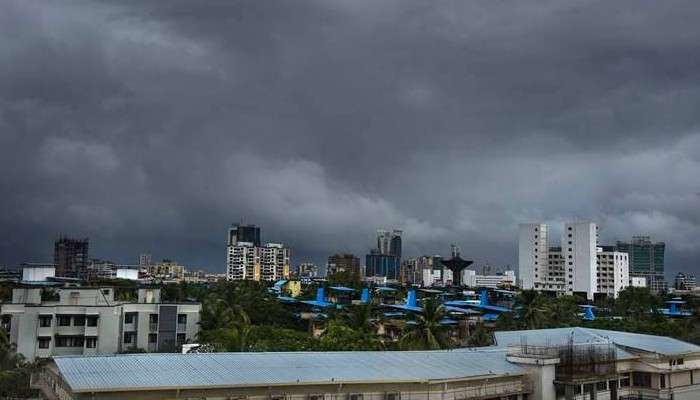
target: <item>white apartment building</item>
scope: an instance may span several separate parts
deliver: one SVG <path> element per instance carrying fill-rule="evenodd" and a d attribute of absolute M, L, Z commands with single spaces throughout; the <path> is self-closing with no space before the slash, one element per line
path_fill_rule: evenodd
<path fill-rule="evenodd" d="M 275 281 L 281 279 L 288 279 L 290 274 L 290 249 L 281 244 L 273 243 L 269 243 L 263 246 L 256 246 L 251 242 L 238 242 L 227 247 L 227 280 L 256 280 Z"/>
<path fill-rule="evenodd" d="M 629 265 L 628 253 L 616 251 L 614 247 L 606 246 L 597 248 L 597 292 L 606 294 L 611 297 L 617 298 L 619 292 L 630 286 Z"/>
<path fill-rule="evenodd" d="M 531 289 L 571 295 L 575 293 L 585 294 L 588 299 L 593 299 L 595 293 L 601 293 L 616 297 L 620 291 L 629 285 L 629 270 L 627 258 L 619 258 L 623 253 L 617 253 L 618 259 L 614 258 L 616 252 L 607 248 L 600 255 L 598 249 L 598 227 L 594 222 L 565 223 L 559 247 L 549 247 L 546 224 L 520 224 L 519 229 L 519 272 L 520 284 L 523 289 Z M 609 260 L 609 255 L 614 257 Z"/>
<path fill-rule="evenodd" d="M 201 303 L 161 303 L 160 298 L 160 289 L 150 288 L 139 288 L 137 301 L 121 301 L 115 299 L 115 287 L 97 287 L 53 286 L 49 283 L 22 284 L 12 290 L 12 302 L 0 305 L 0 327 L 8 333 L 11 343 L 15 344 L 18 352 L 30 361 L 61 355 L 81 355 L 112 354 L 140 350 L 151 352 L 175 351 L 179 345 L 194 341 L 198 333 Z"/>
<path fill-rule="evenodd" d="M 470 270 L 464 270 L 462 282 L 466 287 L 487 288 L 496 289 L 503 286 L 512 286 L 516 285 L 515 271 L 506 271 L 502 274 L 486 275 L 480 275 L 476 274 L 476 271 Z"/>

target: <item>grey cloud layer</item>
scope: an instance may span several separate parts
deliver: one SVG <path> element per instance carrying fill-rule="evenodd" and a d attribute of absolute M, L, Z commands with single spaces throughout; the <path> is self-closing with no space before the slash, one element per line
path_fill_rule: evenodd
<path fill-rule="evenodd" d="M 698 269 L 700 224 L 700 136 L 698 110 L 700 95 L 700 6 L 695 2 L 424 2 L 388 1 L 62 2 L 7 1 L 0 5 L 0 254 L 0 264 L 50 258 L 50 241 L 59 233 L 91 236 L 95 255 L 132 262 L 142 250 L 213 270 L 223 268 L 222 246 L 226 224 L 242 219 L 262 225 L 265 239 L 290 243 L 297 261 L 321 261 L 330 251 L 345 250 L 363 254 L 373 244 L 373 230 L 382 226 L 404 228 L 407 254 L 445 253 L 454 242 L 480 263 L 514 264 L 516 223 L 537 220 L 591 219 L 601 223 L 606 241 L 644 233 L 669 242 L 669 261 L 675 269 Z"/>

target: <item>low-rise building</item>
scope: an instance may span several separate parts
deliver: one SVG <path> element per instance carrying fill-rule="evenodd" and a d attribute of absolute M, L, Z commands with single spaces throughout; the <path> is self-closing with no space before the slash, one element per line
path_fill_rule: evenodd
<path fill-rule="evenodd" d="M 656 399 L 692 400 L 700 398 L 700 385 L 694 377 L 700 373 L 700 347 L 666 337 L 582 328 L 563 328 L 543 330 L 496 332 L 496 346 L 445 351 L 397 351 L 168 354 L 88 357 L 56 357 L 35 373 L 32 380 L 34 386 L 41 389 L 47 398 L 74 399 L 160 399 L 171 398 L 277 400 L 473 400 Z"/>
<path fill-rule="evenodd" d="M 470 270 L 463 270 L 463 284 L 468 287 L 483 288 L 488 288 L 495 289 L 500 287 L 515 286 L 516 284 L 516 280 L 515 271 L 510 270 L 506 271 L 501 274 L 485 275 L 480 275 L 476 274 L 476 271 Z"/>
<path fill-rule="evenodd" d="M 677 290 L 694 290 L 696 287 L 696 279 L 694 275 L 688 274 L 682 272 L 678 272 L 674 280 L 674 288 Z"/>
<path fill-rule="evenodd" d="M 61 355 L 80 355 L 111 354 L 134 351 L 175 351 L 178 346 L 195 340 L 199 329 L 198 325 L 201 303 L 163 303 L 160 299 L 160 288 L 137 288 L 137 299 L 130 301 L 117 300 L 114 287 L 93 287 L 61 286 L 57 283 L 25 283 L 13 288 L 11 303 L 0 304 L 0 316 L 3 328 L 9 333 L 10 341 L 16 345 L 17 351 L 30 361 Z"/>

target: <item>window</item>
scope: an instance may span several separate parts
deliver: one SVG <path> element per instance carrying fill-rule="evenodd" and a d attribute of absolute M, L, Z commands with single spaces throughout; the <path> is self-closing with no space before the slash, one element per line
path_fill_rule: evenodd
<path fill-rule="evenodd" d="M 110 293 L 110 289 L 103 289 L 102 292 L 103 295 L 108 296 Z"/>
<path fill-rule="evenodd" d="M 95 337 L 86 337 L 85 340 L 85 347 L 88 348 L 96 348 L 97 338 Z"/>
<path fill-rule="evenodd" d="M 50 315 L 41 315 L 39 318 L 39 323 L 40 327 L 50 327 L 51 325 L 52 320 L 52 316 Z"/>
<path fill-rule="evenodd" d="M 135 336 L 134 332 L 124 332 L 124 343 L 127 344 L 132 344 Z"/>
<path fill-rule="evenodd" d="M 633 386 L 638 387 L 650 388 L 651 386 L 651 373 L 647 372 L 633 372 L 632 374 L 632 378 Z"/>
<path fill-rule="evenodd" d="M 84 338 L 81 336 L 56 336 L 56 347 L 83 347 L 84 343 Z"/>
<path fill-rule="evenodd" d="M 599 391 L 603 391 L 607 390 L 607 382 L 605 381 L 601 381 L 603 382 L 597 382 L 596 385 L 596 390 Z"/>
<path fill-rule="evenodd" d="M 186 324 L 187 322 L 187 315 L 185 314 L 178 314 L 177 320 L 178 324 Z"/>
<path fill-rule="evenodd" d="M 184 344 L 186 340 L 186 335 L 183 333 L 178 333 L 176 337 L 177 344 L 180 345 Z"/>
<path fill-rule="evenodd" d="M 71 316 L 69 315 L 58 315 L 57 318 L 57 322 L 58 326 L 70 326 L 71 320 Z"/>
<path fill-rule="evenodd" d="M 353 394 L 349 394 L 348 396 L 348 400 L 363 400 L 363 394 L 357 393 Z"/>
<path fill-rule="evenodd" d="M 149 344 L 153 344 L 157 343 L 157 334 L 153 333 L 150 333 L 148 336 L 148 342 Z"/>
<path fill-rule="evenodd" d="M 659 375 L 660 383 L 660 388 L 666 388 L 666 378 L 665 374 L 661 374 Z M 691 383 L 692 385 L 692 382 Z"/>
<path fill-rule="evenodd" d="M 308 394 L 307 400 L 324 400 L 324 395 L 322 394 L 310 394 L 309 396 Z"/>
<path fill-rule="evenodd" d="M 87 326 L 90 327 L 96 327 L 98 322 L 98 316 L 94 315 L 93 316 L 89 316 L 86 318 Z"/>
<path fill-rule="evenodd" d="M 38 340 L 38 347 L 41 349 L 48 349 L 50 345 L 51 338 L 49 337 L 39 337 Z"/>
<path fill-rule="evenodd" d="M 126 312 L 124 316 L 124 323 L 126 324 L 130 324 L 134 323 L 137 313 L 133 312 Z"/>
<path fill-rule="evenodd" d="M 85 324 L 85 316 L 83 315 L 77 315 L 73 317 L 73 325 L 76 326 L 84 326 Z"/>
<path fill-rule="evenodd" d="M 149 322 L 152 324 L 157 324 L 158 322 L 158 314 L 150 314 L 149 317 Z"/>
<path fill-rule="evenodd" d="M 396 392 L 392 392 L 390 393 L 386 393 L 385 396 L 385 400 L 400 400 L 400 393 Z"/>

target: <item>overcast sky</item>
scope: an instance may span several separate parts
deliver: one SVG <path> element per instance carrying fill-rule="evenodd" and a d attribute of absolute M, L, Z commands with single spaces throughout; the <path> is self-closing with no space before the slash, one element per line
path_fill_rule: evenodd
<path fill-rule="evenodd" d="M 0 2 L 0 264 L 51 260 L 53 241 L 59 234 L 90 238 L 91 256 L 136 264 L 140 252 L 219 272 L 224 271 L 226 229 L 232 221 L 260 224 L 264 241 L 284 242 L 293 249 L 293 265 L 307 260 L 322 264 L 330 253 L 347 250 L 363 257 L 374 244 L 377 227 L 404 230 L 404 254 L 448 254 L 450 243 L 461 245 L 463 256 L 496 266 L 517 264 L 517 223 L 543 221 L 557 226 L 568 220 L 591 220 L 599 223 L 604 243 L 641 234 L 666 242 L 669 270 L 700 270 L 700 4 L 696 1 L 411 1 L 407 0 L 191 1 L 57 1 L 7 0 Z"/>

